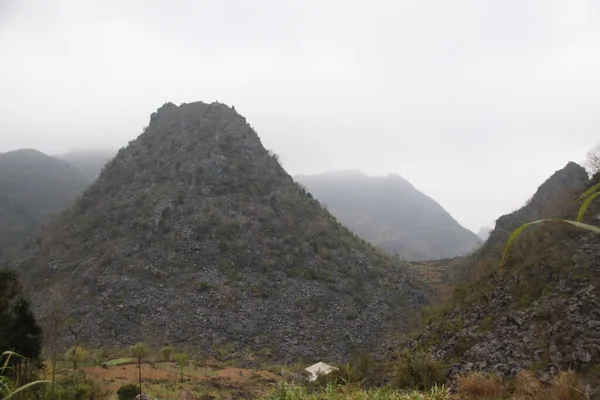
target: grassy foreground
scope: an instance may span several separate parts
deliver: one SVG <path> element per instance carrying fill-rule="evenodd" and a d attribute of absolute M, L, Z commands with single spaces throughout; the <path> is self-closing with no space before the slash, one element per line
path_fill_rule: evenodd
<path fill-rule="evenodd" d="M 412 391 L 403 392 L 385 389 L 377 389 L 365 390 L 352 385 L 336 385 L 330 384 L 318 391 L 312 393 L 304 386 L 302 386 L 281 382 L 278 386 L 271 394 L 264 398 L 264 400 L 295 400 L 299 399 L 308 400 L 445 400 L 451 398 L 450 389 L 444 386 L 435 386 L 426 392 Z"/>

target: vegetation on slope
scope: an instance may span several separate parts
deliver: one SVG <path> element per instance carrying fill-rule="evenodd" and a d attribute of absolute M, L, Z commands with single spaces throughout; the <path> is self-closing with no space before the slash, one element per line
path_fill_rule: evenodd
<path fill-rule="evenodd" d="M 69 206 L 83 191 L 88 183 L 75 169 L 65 162 L 48 156 L 35 150 L 24 149 L 0 154 L 0 259 L 7 258 L 11 251 L 29 237 L 35 234 L 42 224 L 48 221 L 52 214 L 56 213 Z"/>
<path fill-rule="evenodd" d="M 412 279 L 407 266 L 390 258 L 345 228 L 286 174 L 273 154 L 264 149 L 256 133 L 236 111 L 222 104 L 195 103 L 178 106 L 166 104 L 153 114 L 145 132 L 118 153 L 93 184 L 75 204 L 46 227 L 35 244 L 13 264 L 35 290 L 31 297 L 39 313 L 46 314 L 50 289 L 59 284 L 65 294 L 64 309 L 79 321 L 82 339 L 94 347 L 130 345 L 141 340 L 168 343 L 205 345 L 230 343 L 238 349 L 268 349 L 273 356 L 288 359 L 323 356 L 341 359 L 359 348 L 376 347 L 382 332 L 392 329 L 406 330 L 408 315 L 427 299 L 417 279 Z"/>

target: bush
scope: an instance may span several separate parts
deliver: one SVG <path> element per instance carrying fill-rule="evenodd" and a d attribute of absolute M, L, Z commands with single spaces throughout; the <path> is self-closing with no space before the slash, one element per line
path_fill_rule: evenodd
<path fill-rule="evenodd" d="M 171 356 L 173 352 L 173 348 L 169 346 L 165 346 L 167 347 L 163 347 L 159 352 L 159 356 L 162 361 L 169 361 L 171 360 Z"/>
<path fill-rule="evenodd" d="M 401 355 L 399 360 L 396 365 L 395 377 L 393 381 L 394 385 L 401 388 L 407 388 L 423 390 L 427 390 L 437 385 L 441 385 L 445 382 L 446 368 L 438 361 L 433 359 L 429 353 L 422 352 L 412 353 L 408 351 L 404 351 Z"/>
<path fill-rule="evenodd" d="M 135 400 L 135 397 L 140 394 L 139 387 L 133 384 L 129 384 L 120 387 L 117 392 L 118 399 L 121 400 Z"/>

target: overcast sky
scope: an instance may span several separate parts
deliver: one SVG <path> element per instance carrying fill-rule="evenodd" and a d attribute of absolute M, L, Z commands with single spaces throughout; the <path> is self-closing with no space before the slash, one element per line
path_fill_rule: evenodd
<path fill-rule="evenodd" d="M 600 2 L 591 0 L 453 0 L 419 1 L 281 0 L 169 0 L 0 0 L 0 152 L 26 147 L 54 154 L 78 148 L 123 146 L 141 132 L 151 113 L 165 102 L 219 101 L 234 106 L 255 127 L 265 146 L 279 154 L 289 174 L 306 174 L 350 168 L 373 174 L 399 173 L 441 204 L 461 223 L 472 231 L 521 206 L 550 174 L 570 161 L 583 162 L 587 150 L 600 139 Z"/>

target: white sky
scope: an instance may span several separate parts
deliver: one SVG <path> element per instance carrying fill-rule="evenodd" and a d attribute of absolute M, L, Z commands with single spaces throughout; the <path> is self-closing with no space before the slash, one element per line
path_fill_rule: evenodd
<path fill-rule="evenodd" d="M 166 102 L 219 101 L 235 106 L 256 129 L 266 147 L 278 153 L 290 174 L 307 174 L 340 169 L 359 169 L 371 174 L 399 173 L 441 204 L 461 223 L 474 231 L 522 205 L 550 174 L 571 161 L 582 162 L 588 149 L 600 139 L 600 3 L 592 0 L 419 0 L 371 1 L 329 0 L 200 0 L 196 1 L 114 0 L 0 0 L 0 152 L 26 147 L 54 154 L 77 148 L 121 147 L 140 133 L 152 112 Z"/>

